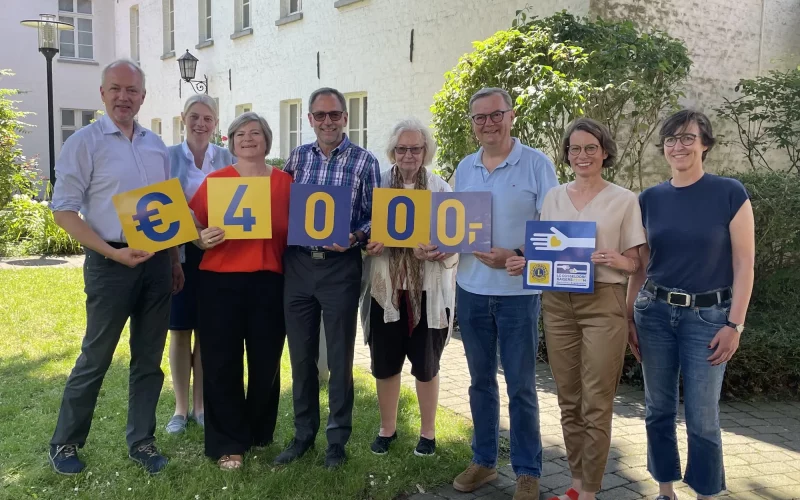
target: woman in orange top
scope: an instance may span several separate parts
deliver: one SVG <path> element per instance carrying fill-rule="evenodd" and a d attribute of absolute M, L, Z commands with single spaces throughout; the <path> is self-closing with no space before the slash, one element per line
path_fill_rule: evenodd
<path fill-rule="evenodd" d="M 272 132 L 266 120 L 255 113 L 249 112 L 238 116 L 229 127 L 229 148 L 239 162 L 208 175 L 190 202 L 190 206 L 203 229 L 196 244 L 206 251 L 200 265 L 200 291 L 198 295 L 199 324 L 204 326 L 199 331 L 203 372 L 205 408 L 205 454 L 218 462 L 220 469 L 231 470 L 242 467 L 244 453 L 254 446 L 265 446 L 272 442 L 276 423 L 280 392 L 280 362 L 285 338 L 282 257 L 287 244 L 289 197 L 291 176 L 266 164 L 265 159 L 272 146 Z M 208 227 L 207 183 L 209 179 L 228 177 L 270 177 L 272 239 L 226 240 L 224 231 L 217 227 Z M 246 344 L 248 365 L 248 388 L 245 396 L 243 377 L 243 352 Z"/>

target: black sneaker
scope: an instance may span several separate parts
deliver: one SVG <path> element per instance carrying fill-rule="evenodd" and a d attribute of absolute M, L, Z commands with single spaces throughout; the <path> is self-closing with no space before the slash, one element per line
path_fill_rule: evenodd
<path fill-rule="evenodd" d="M 162 471 L 168 463 L 168 459 L 159 453 L 154 443 L 149 443 L 136 448 L 134 452 L 129 454 L 129 458 L 140 465 L 150 474 L 156 474 Z"/>
<path fill-rule="evenodd" d="M 435 455 L 436 444 L 435 439 L 428 439 L 424 437 L 420 436 L 419 441 L 414 451 L 414 455 L 421 457 L 431 456 Z"/>
<path fill-rule="evenodd" d="M 310 449 L 314 446 L 313 442 L 301 442 L 296 439 L 292 439 L 288 447 L 275 458 L 273 462 L 276 465 L 286 465 L 300 458 Z"/>
<path fill-rule="evenodd" d="M 85 468 L 85 464 L 79 460 L 77 453 L 78 446 L 73 444 L 66 445 L 50 445 L 48 456 L 53 469 L 58 473 L 64 475 L 74 475 L 78 474 Z"/>
<path fill-rule="evenodd" d="M 333 469 L 338 467 L 344 463 L 346 459 L 346 454 L 344 446 L 337 444 L 330 444 L 326 450 L 325 465 L 328 469 Z"/>
<path fill-rule="evenodd" d="M 397 435 L 396 430 L 393 435 L 389 437 L 386 437 L 378 435 L 373 442 L 370 448 L 373 453 L 377 455 L 383 455 L 387 453 L 392 442 L 397 439 Z"/>

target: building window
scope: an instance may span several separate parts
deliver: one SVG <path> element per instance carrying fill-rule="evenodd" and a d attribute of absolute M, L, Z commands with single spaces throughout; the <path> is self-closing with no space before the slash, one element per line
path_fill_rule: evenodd
<path fill-rule="evenodd" d="M 212 14 L 211 6 L 212 0 L 198 0 L 199 4 L 198 3 L 199 37 L 199 44 L 213 39 L 212 32 L 212 21 L 211 12 Z"/>
<path fill-rule="evenodd" d="M 285 101 L 281 103 L 281 152 L 283 157 L 287 158 L 292 150 L 302 144 L 302 123 L 303 119 L 302 110 L 302 100 L 293 100 L 289 101 Z"/>
<path fill-rule="evenodd" d="M 251 0 L 235 0 L 235 31 L 240 32 L 251 28 Z"/>
<path fill-rule="evenodd" d="M 357 94 L 350 94 L 346 95 L 348 106 L 348 136 L 351 142 L 364 148 L 368 148 L 367 135 L 368 122 L 367 117 L 367 96 L 364 92 Z"/>
<path fill-rule="evenodd" d="M 156 119 L 151 119 L 151 131 L 153 132 L 160 137 L 162 137 L 162 124 L 160 119 L 154 118 Z"/>
<path fill-rule="evenodd" d="M 139 7 L 137 5 L 130 8 L 130 46 L 131 58 L 138 64 L 140 64 L 139 34 Z"/>
<path fill-rule="evenodd" d="M 175 23 L 174 0 L 162 0 L 163 35 L 163 51 L 165 55 L 167 54 L 174 53 L 175 47 Z"/>
<path fill-rule="evenodd" d="M 292 14 L 296 13 L 301 12 L 302 8 L 302 0 L 288 0 L 288 9 L 287 14 L 291 15 Z"/>
<path fill-rule="evenodd" d="M 180 116 L 173 118 L 173 144 L 181 144 L 185 139 L 185 125 L 183 121 Z"/>
<path fill-rule="evenodd" d="M 74 25 L 74 30 L 60 31 L 60 56 L 68 58 L 93 59 L 93 31 L 92 8 L 91 0 L 59 0 L 59 20 Z"/>
<path fill-rule="evenodd" d="M 62 144 L 73 134 L 79 129 L 88 125 L 94 120 L 96 111 L 91 110 L 61 109 L 61 134 Z"/>
<path fill-rule="evenodd" d="M 238 116 L 244 113 L 252 111 L 252 104 L 240 104 L 235 107 L 235 116 Z"/>

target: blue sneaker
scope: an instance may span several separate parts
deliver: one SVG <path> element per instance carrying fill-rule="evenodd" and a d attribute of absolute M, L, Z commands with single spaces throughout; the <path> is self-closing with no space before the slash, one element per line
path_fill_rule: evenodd
<path fill-rule="evenodd" d="M 48 456 L 53 469 L 58 473 L 64 475 L 74 475 L 78 474 L 85 468 L 85 464 L 79 460 L 77 453 L 78 446 L 73 444 L 66 445 L 50 445 Z"/>
<path fill-rule="evenodd" d="M 156 474 L 162 471 L 166 466 L 168 462 L 168 459 L 160 454 L 153 443 L 138 446 L 134 452 L 129 454 L 129 458 L 141 465 L 149 474 Z"/>

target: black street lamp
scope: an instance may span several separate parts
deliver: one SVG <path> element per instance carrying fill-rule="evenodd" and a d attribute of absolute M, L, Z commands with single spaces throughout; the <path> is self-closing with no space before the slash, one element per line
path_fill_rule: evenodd
<path fill-rule="evenodd" d="M 49 14 L 40 14 L 40 19 L 26 20 L 20 21 L 23 26 L 38 28 L 39 50 L 46 58 L 47 78 L 48 104 L 49 146 L 50 178 L 51 187 L 56 183 L 55 170 L 54 114 L 53 105 L 52 64 L 53 57 L 59 52 L 59 32 L 65 30 L 74 30 L 73 25 L 57 21 L 55 15 Z"/>
<path fill-rule="evenodd" d="M 191 54 L 187 49 L 183 55 L 177 59 L 179 66 L 181 78 L 192 86 L 195 93 L 203 93 L 208 94 L 208 81 L 205 75 L 203 80 L 194 80 L 196 74 L 196 70 L 198 59 Z M 179 87 L 179 98 L 180 94 L 180 84 Z"/>

